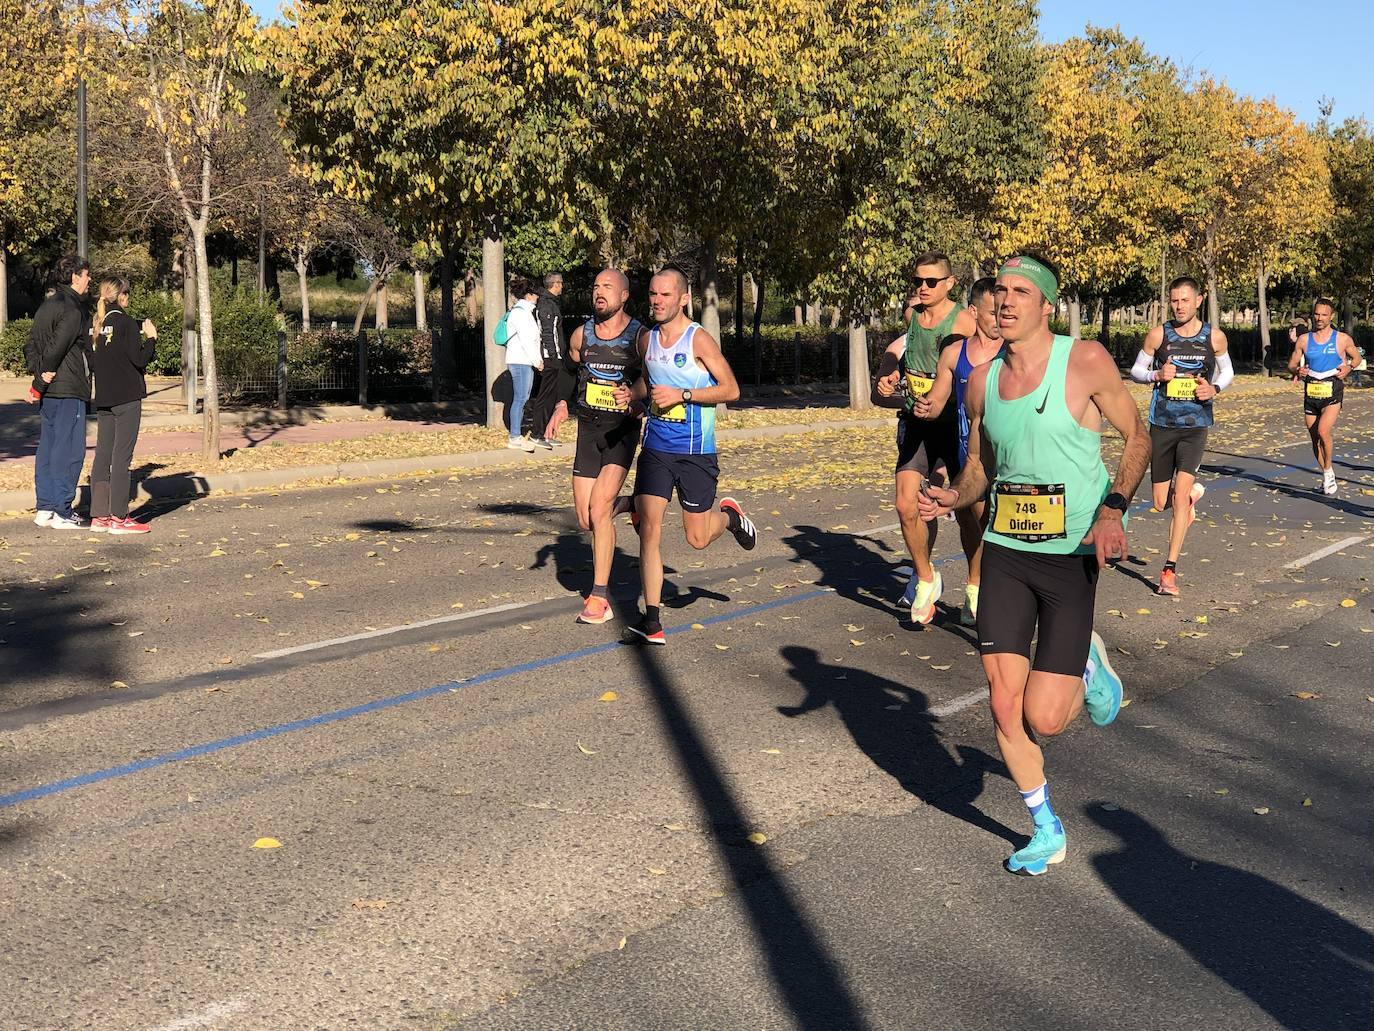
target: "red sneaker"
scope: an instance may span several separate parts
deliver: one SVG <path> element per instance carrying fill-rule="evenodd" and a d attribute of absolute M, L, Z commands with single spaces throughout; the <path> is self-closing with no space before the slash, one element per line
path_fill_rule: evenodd
<path fill-rule="evenodd" d="M 97 517 L 90 520 L 89 529 L 93 532 L 110 532 L 114 524 L 120 521 L 112 517 Z"/>
<path fill-rule="evenodd" d="M 151 528 L 148 524 L 137 521 L 128 517 L 121 519 L 116 518 L 112 520 L 107 532 L 114 534 L 142 534 L 150 532 Z"/>
<path fill-rule="evenodd" d="M 584 624 L 599 625 L 610 621 L 613 617 L 613 613 L 607 600 L 599 597 L 588 597 L 585 601 L 584 607 L 576 621 Z"/>
<path fill-rule="evenodd" d="M 1157 593 L 1161 595 L 1179 597 L 1179 589 L 1175 570 L 1164 569 L 1161 573 Z"/>

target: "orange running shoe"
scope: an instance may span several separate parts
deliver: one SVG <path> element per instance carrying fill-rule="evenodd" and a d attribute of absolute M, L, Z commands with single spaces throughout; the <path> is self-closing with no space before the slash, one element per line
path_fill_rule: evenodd
<path fill-rule="evenodd" d="M 606 623 L 614 617 L 608 600 L 590 595 L 586 600 L 583 609 L 577 618 L 577 622 L 585 624 L 598 625 Z"/>
<path fill-rule="evenodd" d="M 1161 573 L 1157 590 L 1158 595 L 1177 597 L 1180 593 L 1177 581 L 1177 576 L 1175 570 L 1165 569 Z"/>

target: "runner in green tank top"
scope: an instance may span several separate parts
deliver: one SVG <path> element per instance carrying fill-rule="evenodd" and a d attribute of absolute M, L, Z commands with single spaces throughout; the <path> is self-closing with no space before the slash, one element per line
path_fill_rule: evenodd
<path fill-rule="evenodd" d="M 917 397 L 928 394 L 933 387 L 940 350 L 952 340 L 962 340 L 977 330 L 973 315 L 949 295 L 956 285 L 948 256 L 933 252 L 917 258 L 917 305 L 905 334 L 891 342 L 880 362 L 873 397 L 876 405 L 900 409 L 897 427 L 898 454 L 895 475 L 895 505 L 914 571 L 902 600 L 914 623 L 930 624 L 943 590 L 943 581 L 931 560 L 938 524 L 924 521 L 918 512 L 921 483 L 943 464 L 950 482 L 960 471 L 961 455 L 957 416 L 952 406 L 935 420 L 918 418 L 912 410 Z"/>
<path fill-rule="evenodd" d="M 1058 274 L 1045 260 L 1020 255 L 1005 263 L 997 280 L 998 322 L 1005 344 L 1000 356 L 971 374 L 966 395 L 970 428 L 968 461 L 952 489 L 928 488 L 921 500 L 921 516 L 930 519 L 989 497 L 991 516 L 984 542 L 978 633 L 1000 751 L 1035 823 L 1034 837 L 1005 861 L 1008 871 L 1036 876 L 1065 857 L 1065 833 L 1049 802 L 1043 756 L 1035 736 L 1060 734 L 1085 706 L 1098 726 L 1112 722 L 1121 706 L 1121 685 L 1092 626 L 1097 574 L 1109 559 L 1126 556 L 1125 513 L 1149 463 L 1149 434 L 1111 356 L 1097 343 L 1053 335 L 1048 324 L 1058 292 Z M 1101 460 L 1099 428 L 1104 417 L 1125 437 L 1125 448 L 1114 480 Z M 1039 630 L 1033 664 L 1031 645 Z"/>

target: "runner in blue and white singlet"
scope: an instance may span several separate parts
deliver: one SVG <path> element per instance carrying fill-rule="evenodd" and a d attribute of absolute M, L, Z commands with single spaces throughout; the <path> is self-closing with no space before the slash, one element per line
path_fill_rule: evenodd
<path fill-rule="evenodd" d="M 1333 324 L 1334 306 L 1330 300 L 1319 299 L 1313 307 L 1313 330 L 1298 339 L 1288 368 L 1303 389 L 1305 421 L 1323 480 L 1323 492 L 1328 495 L 1336 495 L 1338 487 L 1332 464 L 1332 436 L 1343 402 L 1344 378 L 1362 359 L 1351 337 L 1338 331 Z"/>
<path fill-rule="evenodd" d="M 676 491 L 688 543 L 700 551 L 728 530 L 746 551 L 757 544 L 757 531 L 736 500 L 727 496 L 715 504 L 719 472 L 715 435 L 716 406 L 739 398 L 738 383 L 716 340 L 684 313 L 689 297 L 688 281 L 681 271 L 671 267 L 656 274 L 650 282 L 649 307 L 655 327 L 641 336 L 643 376 L 633 392 L 646 403 L 648 421 L 637 466 L 634 498 L 640 535 L 640 566 L 646 615 L 629 630 L 649 645 L 665 645 L 667 640 L 659 617 L 664 574 L 660 542 L 667 507 Z"/>
<path fill-rule="evenodd" d="M 643 446 L 674 454 L 712 454 L 716 452 L 715 427 L 715 406 L 688 402 L 661 410 L 650 404 Z M 681 336 L 665 348 L 661 326 L 651 329 L 644 358 L 644 368 L 649 387 L 660 385 L 697 392 L 718 385 L 716 379 L 696 359 L 694 343 L 701 326 L 692 321 Z"/>

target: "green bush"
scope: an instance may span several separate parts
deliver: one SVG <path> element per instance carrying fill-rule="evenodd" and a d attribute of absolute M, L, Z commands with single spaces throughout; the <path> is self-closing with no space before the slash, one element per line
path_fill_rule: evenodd
<path fill-rule="evenodd" d="M 264 361 L 275 362 L 278 332 L 281 327 L 280 309 L 272 297 L 259 298 L 253 289 L 241 288 L 217 292 L 213 297 L 215 352 L 219 375 L 228 378 L 249 376 L 262 367 Z"/>
<path fill-rule="evenodd" d="M 181 370 L 181 333 L 183 321 L 183 309 L 180 301 L 167 292 L 152 290 L 136 285 L 131 287 L 128 313 L 140 323 L 145 319 L 150 319 L 158 330 L 157 352 L 145 371 L 150 375 L 159 376 L 178 376 Z"/>
<path fill-rule="evenodd" d="M 16 375 L 27 375 L 28 372 L 23 354 L 23 348 L 33 321 L 32 319 L 15 319 L 7 323 L 4 333 L 0 335 L 0 368 Z"/>

